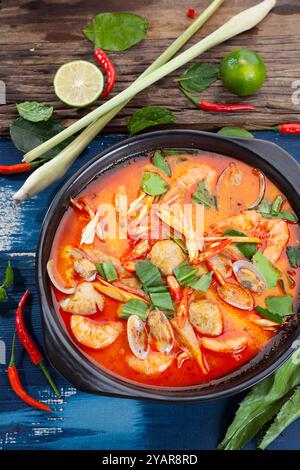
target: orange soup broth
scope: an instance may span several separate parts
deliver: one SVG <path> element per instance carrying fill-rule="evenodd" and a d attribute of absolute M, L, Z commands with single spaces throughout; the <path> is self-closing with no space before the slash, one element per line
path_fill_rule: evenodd
<path fill-rule="evenodd" d="M 243 351 L 236 354 L 222 354 L 202 349 L 210 372 L 205 378 L 193 358 L 185 361 L 179 370 L 176 359 L 165 372 L 155 377 L 148 377 L 133 370 L 127 365 L 125 358 L 131 353 L 128 343 L 126 331 L 126 321 L 122 320 L 124 328 L 122 333 L 113 344 L 104 349 L 96 350 L 90 349 L 78 343 L 71 333 L 70 324 L 70 314 L 65 312 L 59 306 L 59 301 L 66 297 L 53 287 L 53 298 L 55 306 L 75 344 L 89 357 L 103 368 L 126 379 L 154 386 L 169 387 L 181 387 L 195 385 L 224 376 L 233 371 L 251 359 L 268 344 L 274 333 L 262 329 L 249 319 L 255 315 L 255 311 L 247 312 L 232 307 L 221 300 L 211 287 L 206 295 L 207 299 L 216 297 L 223 315 L 224 329 L 219 339 L 246 334 L 252 339 Z M 129 203 L 138 196 L 144 166 L 150 162 L 146 157 L 140 157 L 133 162 L 107 173 L 96 179 L 80 193 L 80 197 L 85 197 L 92 207 L 96 208 L 100 203 L 114 203 L 114 196 L 121 183 L 126 187 Z M 238 213 L 252 205 L 259 192 L 259 179 L 253 172 L 251 167 L 241 161 L 235 161 L 242 175 L 242 186 L 230 187 L 226 185 L 221 189 L 219 211 L 214 208 L 205 209 L 205 231 L 212 224 Z M 66 273 L 70 267 L 65 264 L 63 250 L 66 245 L 79 246 L 83 228 L 87 223 L 87 219 L 79 215 L 77 211 L 69 208 L 62 219 L 53 244 L 51 256 L 58 267 L 57 276 L 67 281 Z M 210 153 L 196 155 L 188 156 L 188 160 L 178 163 L 176 156 L 168 157 L 174 179 L 187 169 L 191 164 L 207 164 L 216 170 L 218 176 L 235 159 Z M 118 258 L 129 246 L 128 240 L 109 240 L 104 242 L 95 238 L 94 248 Z M 105 306 L 103 312 L 98 312 L 90 317 L 98 322 L 118 319 L 117 312 L 120 303 L 105 296 Z M 267 178 L 265 198 L 271 201 L 282 192 Z M 290 237 L 289 245 L 299 244 L 299 225 L 289 224 Z M 277 286 L 263 294 L 254 296 L 256 304 L 264 306 L 264 296 L 269 295 L 283 295 Z M 284 252 L 276 265 L 285 274 L 289 269 L 288 260 Z M 286 282 L 287 294 L 296 297 L 298 282 L 298 274 L 295 275 L 296 285 L 292 290 Z M 283 210 L 292 210 L 286 201 Z M 201 345 L 201 335 L 198 334 L 199 341 Z"/>

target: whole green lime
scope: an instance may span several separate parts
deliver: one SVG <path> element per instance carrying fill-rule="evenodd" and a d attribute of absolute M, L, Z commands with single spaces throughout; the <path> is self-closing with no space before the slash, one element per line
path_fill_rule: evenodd
<path fill-rule="evenodd" d="M 221 64 L 220 69 L 220 76 L 226 88 L 238 96 L 248 96 L 253 94 L 260 90 L 266 78 L 266 66 L 260 55 L 255 52 L 248 49 L 237 49 L 226 55 Z"/>

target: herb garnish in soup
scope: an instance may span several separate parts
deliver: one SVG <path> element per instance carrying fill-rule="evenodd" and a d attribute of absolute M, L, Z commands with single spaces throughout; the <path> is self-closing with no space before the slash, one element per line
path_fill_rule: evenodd
<path fill-rule="evenodd" d="M 124 378 L 153 386 L 177 387 L 206 383 L 236 370 L 260 352 L 287 323 L 297 309 L 296 296 L 298 286 L 299 246 L 299 226 L 297 218 L 285 196 L 261 171 L 235 159 L 215 154 L 163 150 L 134 160 L 97 178 L 73 201 L 62 219 L 53 244 L 48 270 L 53 286 L 54 302 L 74 343 L 90 358 L 104 368 Z"/>

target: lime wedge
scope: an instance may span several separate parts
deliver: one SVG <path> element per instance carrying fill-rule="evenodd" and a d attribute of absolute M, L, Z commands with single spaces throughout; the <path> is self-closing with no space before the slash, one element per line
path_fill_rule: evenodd
<path fill-rule="evenodd" d="M 103 90 L 104 84 L 104 80 L 103 75 L 100 69 L 92 63 L 82 60 L 78 60 L 66 63 L 59 68 L 54 78 L 54 89 L 58 98 L 66 104 L 72 107 L 85 107 L 91 104 L 99 98 Z"/>

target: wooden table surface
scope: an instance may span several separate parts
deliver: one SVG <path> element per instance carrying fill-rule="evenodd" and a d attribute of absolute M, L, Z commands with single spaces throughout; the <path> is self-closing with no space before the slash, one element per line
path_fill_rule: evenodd
<path fill-rule="evenodd" d="M 121 91 L 139 75 L 192 21 L 186 15 L 187 7 L 195 7 L 198 13 L 210 1 L 154 0 L 50 0 L 1 0 L 0 5 L 0 79 L 6 83 L 7 104 L 0 106 L 0 135 L 7 135 L 10 121 L 16 116 L 15 103 L 27 100 L 45 101 L 54 105 L 57 116 L 66 124 L 85 114 L 88 110 L 77 110 L 68 108 L 56 99 L 52 85 L 54 73 L 60 65 L 70 60 L 79 59 L 92 60 L 92 45 L 83 37 L 82 30 L 94 15 L 104 11 L 131 11 L 146 17 L 150 24 L 148 35 L 140 44 L 124 52 L 110 54 L 116 66 L 118 77 L 115 93 Z M 300 79 L 299 45 L 300 41 L 300 0 L 277 0 L 277 5 L 266 19 L 255 28 L 202 55 L 201 59 L 218 65 L 226 53 L 238 47 L 248 47 L 260 53 L 266 62 L 268 70 L 268 78 L 261 92 L 245 100 L 257 107 L 257 112 L 245 115 L 237 114 L 228 116 L 205 113 L 198 110 L 182 95 L 174 81 L 179 71 L 139 94 L 107 128 L 109 132 L 124 130 L 130 115 L 139 107 L 149 105 L 165 106 L 176 113 L 178 127 L 191 127 L 199 129 L 210 129 L 233 123 L 243 124 L 250 128 L 254 125 L 276 124 L 282 121 L 299 120 L 300 105 L 292 103 L 293 83 Z M 190 41 L 190 45 L 217 28 L 234 14 L 257 3 L 259 0 L 225 0 L 224 4 L 195 37 Z M 201 95 L 204 99 L 228 102 L 238 100 L 218 82 Z"/>
<path fill-rule="evenodd" d="M 215 449 L 232 419 L 242 395 L 200 404 L 172 404 L 103 397 L 85 394 L 77 391 L 51 368 L 51 372 L 62 393 L 62 399 L 57 399 L 42 375 L 31 363 L 17 342 L 16 357 L 22 381 L 29 393 L 47 403 L 55 412 L 51 414 L 40 412 L 25 405 L 10 389 L 6 373 L 14 326 L 14 312 L 21 295 L 28 287 L 31 292 L 30 301 L 26 310 L 27 320 L 39 345 L 43 348 L 40 307 L 35 281 L 35 251 L 42 221 L 48 207 L 62 182 L 57 183 L 38 196 L 18 206 L 12 202 L 12 196 L 22 183 L 25 175 L 15 175 L 10 177 L 0 177 L 0 277 L 1 279 L 8 260 L 12 263 L 15 275 L 14 287 L 9 290 L 9 301 L 0 304 L 0 450 L 41 449 L 67 450 L 72 449 L 102 449 L 106 450 L 123 449 L 151 449 L 202 450 Z M 122 140 L 126 136 L 116 135 L 103 135 L 94 141 L 68 172 L 67 177 L 105 148 Z M 300 450 L 300 419 L 283 433 L 270 448 L 278 450 Z M 270 133 L 257 133 L 257 137 L 267 139 L 280 145 L 300 160 L 300 139 L 296 136 L 282 136 Z M 0 161 L 5 164 L 20 161 L 21 155 L 8 138 L 0 138 Z M 254 449 L 256 444 L 252 441 L 246 449 Z M 3 361 L 3 347 L 6 347 L 6 360 Z"/>

